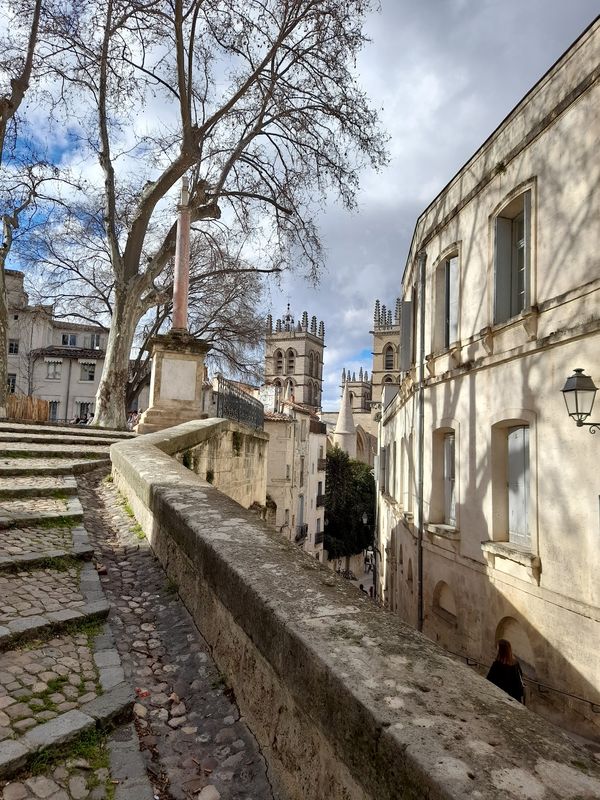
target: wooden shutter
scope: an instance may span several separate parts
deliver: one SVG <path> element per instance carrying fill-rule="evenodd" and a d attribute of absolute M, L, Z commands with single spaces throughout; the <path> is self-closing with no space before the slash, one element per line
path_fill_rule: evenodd
<path fill-rule="evenodd" d="M 529 427 L 518 426 L 508 430 L 508 510 L 509 542 L 526 547 L 530 547 L 530 539 L 528 519 L 529 493 Z"/>
<path fill-rule="evenodd" d="M 444 435 L 444 523 L 455 526 L 456 522 L 455 497 L 455 437 L 454 433 L 449 433 Z"/>
<path fill-rule="evenodd" d="M 530 268 L 531 258 L 531 191 L 527 191 L 524 196 L 524 234 L 525 240 L 524 251 L 525 263 L 524 286 L 524 308 L 528 308 L 531 304 L 530 296 L 531 298 L 530 285 L 531 281 L 530 276 L 531 272 Z"/>
<path fill-rule="evenodd" d="M 401 372 L 405 372 L 410 369 L 412 360 L 412 338 L 413 324 L 412 319 L 413 309 L 413 305 L 411 301 L 403 300 L 401 306 L 401 324 L 400 347 L 400 362 L 399 367 Z"/>
<path fill-rule="evenodd" d="M 454 256 L 447 261 L 446 269 L 447 271 L 447 294 L 448 320 L 447 324 L 448 338 L 448 346 L 458 340 L 458 309 L 459 305 L 458 288 L 459 283 L 458 262 L 458 256 Z"/>
<path fill-rule="evenodd" d="M 497 216 L 495 226 L 494 280 L 494 323 L 500 323 L 508 320 L 511 315 L 511 273 L 512 251 L 512 220 Z"/>

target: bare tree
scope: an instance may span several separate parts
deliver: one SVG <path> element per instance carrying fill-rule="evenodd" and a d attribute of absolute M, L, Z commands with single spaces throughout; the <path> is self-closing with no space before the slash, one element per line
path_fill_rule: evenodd
<path fill-rule="evenodd" d="M 139 319 L 160 301 L 160 278 L 174 252 L 175 224 L 167 224 L 165 214 L 174 219 L 173 187 L 186 172 L 191 176 L 192 220 L 208 228 L 219 217 L 243 231 L 268 268 L 291 262 L 300 263 L 314 277 L 323 258 L 314 217 L 320 201 L 334 194 L 349 208 L 354 205 L 360 167 L 367 162 L 376 168 L 385 162 L 385 142 L 372 111 L 355 81 L 354 58 L 364 42 L 362 22 L 372 0 L 219 0 L 79 0 L 77 24 L 66 26 L 62 34 L 68 46 L 54 65 L 61 80 L 70 85 L 72 109 L 97 156 L 103 175 L 102 224 L 114 282 L 111 324 L 104 370 L 97 395 L 95 424 L 102 426 L 125 427 L 125 397 L 130 351 Z"/>
<path fill-rule="evenodd" d="M 9 126 L 15 122 L 15 117 L 29 87 L 38 37 L 42 4 L 41 0 L 35 0 L 32 7 L 13 6 L 15 24 L 10 42 L 0 40 L 0 47 L 3 53 L 0 57 L 0 168 L 3 162 L 6 138 Z M 26 195 L 25 199 L 2 206 L 3 239 L 0 248 L 0 355 L 0 418 L 6 416 L 7 375 L 8 315 L 5 276 L 4 271 L 6 262 L 20 215 L 30 203 Z"/>

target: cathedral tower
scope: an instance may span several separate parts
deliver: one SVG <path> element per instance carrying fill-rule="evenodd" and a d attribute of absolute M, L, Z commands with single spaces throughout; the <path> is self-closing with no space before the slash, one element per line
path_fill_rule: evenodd
<path fill-rule="evenodd" d="M 357 377 L 355 372 L 348 371 L 344 368 L 342 372 L 341 385 L 342 391 L 347 383 L 350 405 L 353 412 L 364 412 L 369 413 L 371 410 L 372 388 L 371 381 L 368 375 L 368 370 L 363 370 L 361 366 Z"/>
<path fill-rule="evenodd" d="M 301 319 L 296 324 L 288 305 L 286 314 L 274 324 L 271 315 L 267 316 L 265 366 L 265 383 L 281 387 L 284 393 L 289 388 L 295 402 L 317 409 L 321 408 L 324 340 L 324 325 L 322 321 L 317 324 L 317 317 L 313 315 L 309 323 L 307 311 L 303 312 Z"/>
<path fill-rule="evenodd" d="M 400 314 L 401 306 L 400 298 L 396 298 L 394 313 L 378 300 L 375 301 L 373 330 L 371 332 L 373 338 L 372 396 L 372 400 L 376 402 L 381 400 L 383 383 L 399 383 L 400 376 L 399 361 L 400 354 L 399 350 L 401 326 Z"/>

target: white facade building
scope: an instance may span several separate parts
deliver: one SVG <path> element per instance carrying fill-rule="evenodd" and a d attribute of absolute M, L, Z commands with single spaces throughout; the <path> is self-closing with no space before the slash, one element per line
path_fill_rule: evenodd
<path fill-rule="evenodd" d="M 560 389 L 574 368 L 583 367 L 600 384 L 600 85 L 600 23 L 595 22 L 534 87 L 418 219 L 402 283 L 400 332 L 400 386 L 383 396 L 378 477 L 379 595 L 390 609 L 453 652 L 484 669 L 493 661 L 497 639 L 509 638 L 528 678 L 528 706 L 585 734 L 600 738 L 600 648 L 599 441 L 567 417 Z"/>

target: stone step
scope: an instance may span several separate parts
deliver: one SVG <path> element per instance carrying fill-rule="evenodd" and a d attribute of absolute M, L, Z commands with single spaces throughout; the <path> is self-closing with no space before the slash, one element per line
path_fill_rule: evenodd
<path fill-rule="evenodd" d="M 0 475 L 0 500 L 10 497 L 51 496 L 59 494 L 64 496 L 77 494 L 77 483 L 73 475 L 57 476 L 45 476 L 41 475 L 31 476 L 14 476 L 4 477 Z"/>
<path fill-rule="evenodd" d="M 133 432 L 112 430 L 87 426 L 69 425 L 40 424 L 18 423 L 14 422 L 0 421 L 0 432 L 14 432 L 50 434 L 63 434 L 75 436 L 89 436 L 104 437 L 122 439 L 133 438 L 137 435 Z"/>
<path fill-rule="evenodd" d="M 109 446 L 97 445 L 84 445 L 86 446 L 53 444 L 35 443 L 4 442 L 0 444 L 0 459 L 40 457 L 49 458 L 72 458 L 80 460 L 86 458 L 108 457 Z"/>
<path fill-rule="evenodd" d="M 27 476 L 31 475 L 42 476 L 52 476 L 78 474 L 91 471 L 103 467 L 109 467 L 111 463 L 108 455 L 106 458 L 70 459 L 21 458 L 9 459 L 0 459 L 0 476 Z"/>
<path fill-rule="evenodd" d="M 47 433 L 11 432 L 0 432 L 0 447 L 4 442 L 19 443 L 25 445 L 32 443 L 74 445 L 78 447 L 91 445 L 108 447 L 112 444 L 123 440 L 115 437 L 95 436 L 91 434 L 86 436 L 55 433 L 51 431 Z"/>
<path fill-rule="evenodd" d="M 17 572 L 0 574 L 0 652 L 12 649 L 25 639 L 34 639 L 66 625 L 83 623 L 105 618 L 109 610 L 109 605 L 104 596 L 96 569 L 90 562 L 80 566 L 75 562 L 68 562 L 59 569 L 55 567 L 23 569 Z M 2 671 L 0 667 L 0 687 L 2 682 Z"/>
<path fill-rule="evenodd" d="M 47 564 L 68 557 L 84 560 L 92 560 L 94 550 L 89 541 L 87 532 L 84 527 L 71 528 L 66 526 L 53 528 L 49 527 L 38 528 L 28 527 L 3 529 L 0 533 L 0 572 Z"/>
<path fill-rule="evenodd" d="M 22 526 L 36 526 L 50 524 L 55 520 L 59 525 L 80 522 L 83 518 L 83 510 L 78 497 L 69 497 L 65 499 L 48 497 L 44 498 L 29 498 L 7 499 L 0 500 L 0 530 Z"/>
<path fill-rule="evenodd" d="M 51 754 L 87 731 L 97 727 L 104 729 L 130 718 L 134 697 L 131 687 L 124 682 L 123 670 L 110 633 L 105 626 L 100 635 L 90 636 L 85 630 L 59 634 L 28 648 L 0 654 L 0 779 L 8 779 L 24 768 L 39 753 Z"/>

